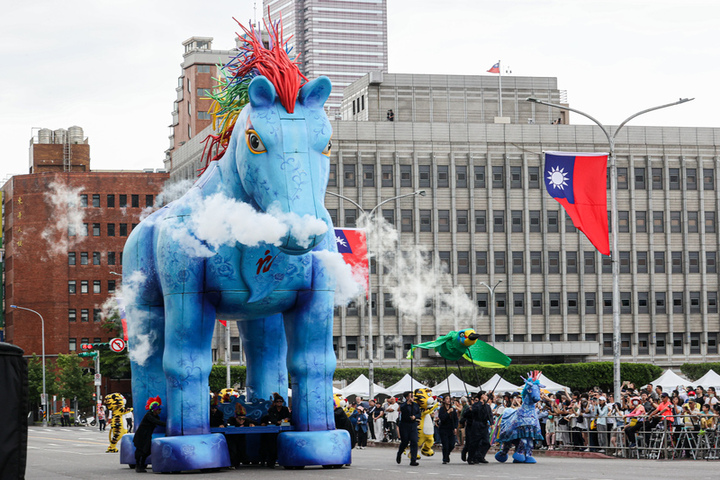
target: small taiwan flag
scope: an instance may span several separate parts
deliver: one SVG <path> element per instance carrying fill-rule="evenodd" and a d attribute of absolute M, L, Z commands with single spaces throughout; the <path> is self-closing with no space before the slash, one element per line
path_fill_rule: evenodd
<path fill-rule="evenodd" d="M 493 73 L 500 73 L 500 64 L 499 62 L 495 64 L 486 72 Z"/>
<path fill-rule="evenodd" d="M 364 281 L 366 293 L 369 291 L 369 267 L 366 234 L 364 229 L 340 228 L 335 228 L 335 234 L 338 253 L 342 255 L 344 260 L 351 268 L 357 282 Z"/>
<path fill-rule="evenodd" d="M 608 235 L 607 196 L 606 188 L 607 176 L 607 154 L 555 152 L 546 152 L 543 176 L 548 193 L 560 203 L 571 218 L 574 225 L 578 230 L 582 231 L 601 254 L 610 255 L 610 251 Z"/>

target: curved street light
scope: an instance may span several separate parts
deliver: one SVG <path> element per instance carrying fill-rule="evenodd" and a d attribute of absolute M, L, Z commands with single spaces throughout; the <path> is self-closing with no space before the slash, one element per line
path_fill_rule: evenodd
<path fill-rule="evenodd" d="M 494 346 L 495 344 L 495 302 L 494 300 L 495 290 L 502 281 L 503 280 L 498 280 L 496 284 L 492 287 L 484 282 L 480 282 L 480 284 L 486 287 L 490 292 L 490 296 L 491 306 L 490 310 L 491 332 L 491 345 Z"/>
<path fill-rule="evenodd" d="M 646 109 L 629 116 L 611 134 L 606 127 L 593 117 L 579 110 L 565 106 L 542 101 L 533 97 L 527 97 L 527 101 L 577 113 L 589 119 L 601 128 L 608 141 L 611 172 L 611 199 L 612 245 L 611 252 L 612 274 L 612 284 L 613 288 L 612 297 L 613 321 L 613 366 L 614 388 L 614 398 L 620 398 L 620 307 L 619 274 L 618 229 L 618 215 L 616 198 L 617 184 L 617 170 L 615 152 L 615 139 L 619 131 L 631 120 L 645 113 L 681 104 L 694 100 L 694 98 L 680 98 L 678 101 Z"/>
<path fill-rule="evenodd" d="M 369 318 L 367 349 L 368 354 L 369 386 L 369 399 L 374 399 L 374 374 L 373 351 L 373 337 L 372 314 L 372 294 L 370 286 L 370 257 L 368 254 L 368 320 Z M 381 206 L 391 201 L 411 196 L 425 196 L 426 190 L 418 190 L 413 192 L 396 196 L 382 201 L 370 210 L 369 214 L 360 204 L 353 200 L 340 194 L 329 191 L 325 193 L 340 198 L 349 202 L 356 206 L 362 213 L 372 220 L 377 209 Z"/>
<path fill-rule="evenodd" d="M 41 402 L 43 406 L 43 417 L 42 421 L 43 427 L 47 427 L 47 404 L 46 381 L 46 377 L 45 368 L 46 364 L 45 353 L 45 335 L 44 320 L 41 314 L 34 310 L 28 308 L 22 307 L 15 305 L 10 305 L 10 307 L 16 309 L 21 310 L 25 310 L 36 314 L 40 317 L 41 321 L 42 349 L 42 365 L 43 369 L 42 376 L 42 398 Z"/>

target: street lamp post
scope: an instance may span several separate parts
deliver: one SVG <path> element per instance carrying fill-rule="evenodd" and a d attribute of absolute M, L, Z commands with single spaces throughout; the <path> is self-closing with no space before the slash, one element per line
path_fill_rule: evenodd
<path fill-rule="evenodd" d="M 47 403 L 46 380 L 46 376 L 45 369 L 46 365 L 45 352 L 45 335 L 44 320 L 41 314 L 34 310 L 16 305 L 10 305 L 11 308 L 29 311 L 36 314 L 40 317 L 41 321 L 42 350 L 42 366 L 43 370 L 42 375 L 42 396 L 41 403 L 43 406 L 43 417 L 42 421 L 43 427 L 47 427 Z"/>
<path fill-rule="evenodd" d="M 498 286 L 503 280 L 499 280 L 495 285 L 491 287 L 484 282 L 480 282 L 480 284 L 486 287 L 490 292 L 490 297 L 491 305 L 490 312 L 491 332 L 491 336 L 490 338 L 492 347 L 495 345 L 495 304 L 494 297 L 495 291 Z"/>
<path fill-rule="evenodd" d="M 373 335 L 372 312 L 372 294 L 370 286 L 370 280 L 371 276 L 370 271 L 370 255 L 368 255 L 368 320 L 369 318 L 367 347 L 368 355 L 369 385 L 369 399 L 374 398 L 374 373 L 373 350 Z M 374 215 L 378 208 L 388 202 L 410 196 L 425 196 L 425 190 L 418 190 L 411 193 L 400 195 L 384 200 L 371 209 L 369 215 L 363 207 L 353 200 L 342 195 L 327 190 L 327 194 L 340 198 L 349 202 L 356 206 L 360 211 L 370 219 L 374 219 Z M 377 237 L 377 232 L 374 236 L 374 241 Z M 374 246 L 377 245 L 373 242 Z"/>
<path fill-rule="evenodd" d="M 578 110 L 565 106 L 542 101 L 533 97 L 527 97 L 527 101 L 577 113 L 589 119 L 601 128 L 608 141 L 611 173 L 611 203 L 612 241 L 611 252 L 612 274 L 613 343 L 613 362 L 614 398 L 619 399 L 621 394 L 620 387 L 620 307 L 619 274 L 618 229 L 618 216 L 616 195 L 617 187 L 617 170 L 615 152 L 615 139 L 620 130 L 631 120 L 641 115 L 652 111 L 669 107 L 692 101 L 695 98 L 681 98 L 675 102 L 646 109 L 629 116 L 611 134 L 606 127 L 590 115 Z"/>

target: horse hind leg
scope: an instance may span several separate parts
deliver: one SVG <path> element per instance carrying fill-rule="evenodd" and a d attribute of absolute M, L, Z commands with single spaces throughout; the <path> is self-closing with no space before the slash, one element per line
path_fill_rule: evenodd
<path fill-rule="evenodd" d="M 282 314 L 277 314 L 264 318 L 237 322 L 245 353 L 247 372 L 246 382 L 247 390 L 246 399 L 254 404 L 256 400 L 269 400 L 275 391 L 285 398 L 288 387 L 287 362 L 287 345 L 284 328 Z"/>

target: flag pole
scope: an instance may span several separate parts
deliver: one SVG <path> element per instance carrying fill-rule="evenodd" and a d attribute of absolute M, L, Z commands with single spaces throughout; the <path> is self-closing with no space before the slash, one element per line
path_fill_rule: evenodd
<path fill-rule="evenodd" d="M 499 117 L 503 117 L 502 100 L 502 73 L 501 62 L 502 61 L 498 60 L 499 75 L 498 80 L 499 78 Z"/>
<path fill-rule="evenodd" d="M 621 398 L 620 381 L 620 361 L 621 351 L 620 338 L 621 334 L 620 317 L 619 265 L 618 238 L 618 216 L 616 196 L 617 186 L 617 171 L 615 151 L 615 140 L 618 133 L 629 121 L 643 114 L 656 110 L 688 102 L 695 98 L 680 98 L 678 101 L 646 109 L 636 113 L 625 119 L 612 133 L 601 123 L 593 117 L 586 113 L 566 106 L 545 102 L 533 97 L 527 97 L 527 101 L 573 112 L 583 116 L 595 123 L 602 131 L 608 140 L 611 177 L 611 245 L 612 279 L 613 343 L 613 367 L 614 399 Z"/>

